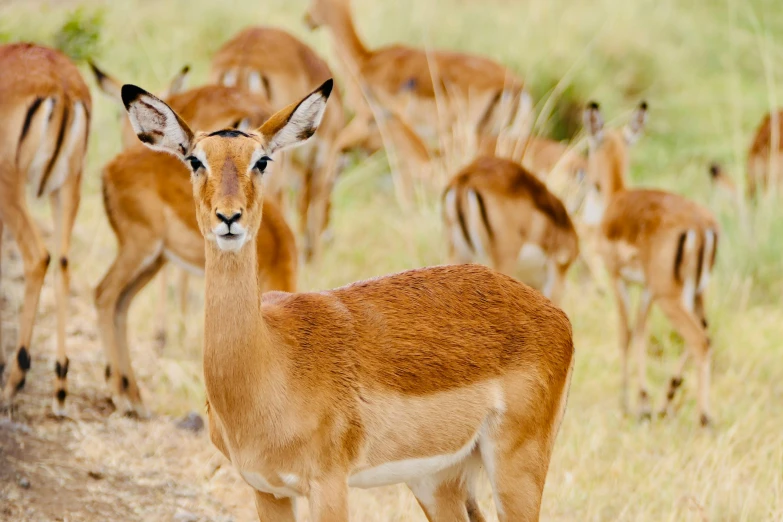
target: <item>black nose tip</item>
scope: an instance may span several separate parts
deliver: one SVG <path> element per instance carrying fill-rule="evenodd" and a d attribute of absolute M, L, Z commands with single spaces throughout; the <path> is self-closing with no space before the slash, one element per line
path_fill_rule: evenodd
<path fill-rule="evenodd" d="M 237 212 L 228 217 L 217 210 L 216 214 L 218 218 L 228 226 L 238 221 L 243 213 Z"/>

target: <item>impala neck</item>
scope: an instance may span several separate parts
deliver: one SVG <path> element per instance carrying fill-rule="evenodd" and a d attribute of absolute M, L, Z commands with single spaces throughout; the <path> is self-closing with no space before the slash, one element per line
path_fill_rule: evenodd
<path fill-rule="evenodd" d="M 326 21 L 326 25 L 332 30 L 335 43 L 341 56 L 350 60 L 356 65 L 361 65 L 370 53 L 364 45 L 355 28 L 350 11 L 350 2 L 334 2 L 329 19 Z"/>
<path fill-rule="evenodd" d="M 205 381 L 209 398 L 217 406 L 230 397 L 224 395 L 234 389 L 253 389 L 253 382 L 259 382 L 263 371 L 271 364 L 272 358 L 268 351 L 268 333 L 261 311 L 261 296 L 257 266 L 255 242 L 251 240 L 238 252 L 222 252 L 214 242 L 206 241 L 204 348 L 203 360 Z M 218 392 L 223 393 L 223 397 L 215 396 Z"/>

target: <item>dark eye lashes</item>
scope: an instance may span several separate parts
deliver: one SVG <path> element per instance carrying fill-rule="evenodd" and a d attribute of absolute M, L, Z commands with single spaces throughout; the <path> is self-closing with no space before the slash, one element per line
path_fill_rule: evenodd
<path fill-rule="evenodd" d="M 194 156 L 190 156 L 186 158 L 186 160 L 190 166 L 192 171 L 195 172 L 204 166 L 202 163 L 199 159 Z"/>
<path fill-rule="evenodd" d="M 268 156 L 264 156 L 257 161 L 254 166 L 254 169 L 258 170 L 259 172 L 263 173 L 267 167 L 268 162 L 273 161 Z"/>

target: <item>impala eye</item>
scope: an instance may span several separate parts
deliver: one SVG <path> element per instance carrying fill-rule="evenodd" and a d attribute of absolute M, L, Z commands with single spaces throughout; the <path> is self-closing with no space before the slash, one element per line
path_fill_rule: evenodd
<path fill-rule="evenodd" d="M 192 171 L 195 173 L 196 172 L 204 166 L 202 162 L 197 158 L 194 156 L 190 156 L 186 158 L 186 160 L 190 166 Z"/>
<path fill-rule="evenodd" d="M 261 173 L 264 173 L 269 161 L 273 161 L 268 156 L 264 156 L 257 161 L 254 166 L 254 169 Z"/>

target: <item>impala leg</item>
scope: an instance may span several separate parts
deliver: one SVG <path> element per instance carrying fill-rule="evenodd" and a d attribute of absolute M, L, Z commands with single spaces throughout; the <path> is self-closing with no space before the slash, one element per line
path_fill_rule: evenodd
<path fill-rule="evenodd" d="M 711 354 L 710 340 L 706 330 L 696 315 L 684 307 L 680 299 L 674 298 L 667 298 L 660 301 L 661 308 L 674 327 L 685 341 L 687 348 L 693 355 L 696 362 L 698 379 L 698 399 L 699 419 L 702 426 L 708 426 L 711 422 L 710 416 L 709 399 Z M 687 358 L 683 356 L 670 384 L 670 389 L 676 390 L 682 382 L 682 371 Z M 668 410 L 671 400 L 667 400 L 665 409 Z M 674 397 L 673 391 L 670 396 Z"/>
<path fill-rule="evenodd" d="M 55 368 L 55 391 L 52 405 L 53 413 L 58 416 L 65 416 L 65 402 L 67 395 L 67 375 L 69 368 L 69 361 L 66 351 L 66 332 L 67 316 L 70 288 L 69 261 L 68 257 L 72 232 L 80 200 L 80 193 L 81 173 L 68 177 L 63 186 L 50 196 L 55 230 L 55 277 L 57 312 L 57 350 Z"/>
<path fill-rule="evenodd" d="M 168 308 L 167 303 L 168 299 L 168 274 L 170 269 L 164 268 L 160 273 L 158 291 L 157 313 L 158 325 L 156 329 L 157 331 L 155 336 L 161 349 L 166 346 L 167 336 L 168 315 L 167 312 Z"/>
<path fill-rule="evenodd" d="M 304 257 L 306 261 L 317 260 L 321 254 L 324 233 L 329 224 L 331 207 L 331 195 L 337 173 L 337 167 L 335 163 L 329 165 L 316 164 L 307 174 L 305 183 L 307 187 L 307 201 L 301 203 L 307 211 L 301 216 L 304 220 Z"/>
<path fill-rule="evenodd" d="M 115 331 L 120 367 L 124 368 L 123 374 L 128 386 L 123 382 L 131 408 L 127 411 L 141 417 L 147 417 L 147 412 L 142 403 L 140 392 L 132 367 L 128 343 L 127 325 L 129 308 L 134 298 L 154 277 L 164 265 L 165 261 L 163 256 L 158 256 L 153 262 L 144 268 L 134 280 L 124 287 L 120 295 L 116 306 L 115 325 Z"/>
<path fill-rule="evenodd" d="M 553 259 L 549 259 L 547 263 L 547 278 L 543 292 L 545 296 L 551 300 L 554 304 L 558 305 L 562 299 L 565 288 L 565 282 L 568 265 L 560 265 Z"/>
<path fill-rule="evenodd" d="M 255 503 L 259 520 L 261 522 L 296 522 L 294 500 L 290 498 L 282 498 L 278 499 L 271 495 L 255 491 Z"/>
<path fill-rule="evenodd" d="M 179 322 L 181 326 L 182 333 L 184 333 L 187 323 L 187 316 L 189 292 L 189 279 L 190 275 L 185 269 L 180 269 L 178 285 L 180 306 L 180 315 Z"/>
<path fill-rule="evenodd" d="M 19 246 L 24 264 L 25 284 L 24 300 L 20 320 L 19 344 L 14 358 L 10 361 L 8 375 L 3 394 L 4 402 L 9 405 L 16 393 L 24 387 L 26 374 L 31 364 L 30 344 L 41 291 L 46 271 L 50 261 L 50 256 L 43 244 L 38 228 L 28 212 L 24 196 L 19 194 L 20 187 L 0 185 L 0 219 L 9 230 Z"/>
<path fill-rule="evenodd" d="M 312 522 L 349 522 L 348 501 L 348 487 L 346 477 L 335 477 L 330 480 L 313 484 L 310 491 L 309 498 L 310 517 Z"/>
<path fill-rule="evenodd" d="M 121 412 L 134 411 L 127 399 L 130 381 L 127 375 L 128 369 L 123 363 L 118 339 L 117 324 L 120 300 L 125 290 L 150 266 L 159 261 L 160 255 L 160 242 L 146 238 L 140 240 L 126 241 L 126 247 L 119 250 L 117 257 L 96 289 L 95 299 L 98 316 L 98 324 L 102 342 L 107 360 L 106 376 L 114 404 Z"/>
<path fill-rule="evenodd" d="M 466 462 L 432 476 L 422 478 L 407 484 L 430 522 L 485 522 L 475 500 L 474 492 L 472 491 L 481 462 L 479 453 L 476 449 Z"/>
<path fill-rule="evenodd" d="M 0 219 L 0 390 L 4 382 L 4 376 L 6 364 L 6 359 L 5 346 L 3 342 L 3 328 L 2 315 L 3 307 L 2 284 L 2 261 L 3 239 L 3 229 L 4 227 L 2 219 Z"/>
<path fill-rule="evenodd" d="M 528 431 L 520 438 L 518 434 L 508 434 L 508 440 L 499 440 L 495 442 L 484 441 L 480 442 L 482 460 L 490 477 L 500 522 L 535 521 L 539 520 L 540 507 L 549 459 L 549 444 L 540 438 L 536 430 Z"/>
<path fill-rule="evenodd" d="M 626 284 L 618 277 L 612 276 L 611 286 L 614 294 L 617 307 L 619 323 L 618 325 L 619 335 L 619 343 L 621 355 L 621 367 L 622 371 L 621 384 L 621 407 L 624 414 L 628 414 L 629 410 L 628 395 L 629 372 L 628 361 L 628 355 L 630 340 L 629 311 L 629 297 Z"/>
<path fill-rule="evenodd" d="M 647 336 L 648 338 L 647 325 L 652 299 L 649 291 L 643 288 L 639 301 L 636 320 L 632 337 L 635 348 L 637 361 L 637 373 L 639 392 L 639 400 L 638 411 L 640 419 L 647 420 L 651 419 L 651 412 L 646 370 L 647 354 Z"/>

